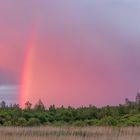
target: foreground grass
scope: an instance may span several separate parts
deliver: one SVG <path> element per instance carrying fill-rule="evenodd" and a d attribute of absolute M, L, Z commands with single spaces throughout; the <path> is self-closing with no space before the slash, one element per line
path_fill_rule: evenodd
<path fill-rule="evenodd" d="M 139 140 L 140 138 L 140 127 L 131 127 L 121 128 L 103 127 L 82 127 L 84 128 L 76 127 L 28 127 L 24 128 L 18 127 L 0 127 L 0 140 L 42 140 Z"/>

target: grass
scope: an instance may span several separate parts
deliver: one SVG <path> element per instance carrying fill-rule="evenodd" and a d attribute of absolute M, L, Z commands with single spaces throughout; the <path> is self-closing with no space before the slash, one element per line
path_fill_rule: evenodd
<path fill-rule="evenodd" d="M 140 127 L 124 127 L 120 128 L 106 127 L 82 127 L 84 128 L 76 127 L 51 127 L 47 126 L 49 127 L 27 127 L 23 128 L 19 127 L 0 127 L 0 140 L 139 140 L 140 138 Z"/>

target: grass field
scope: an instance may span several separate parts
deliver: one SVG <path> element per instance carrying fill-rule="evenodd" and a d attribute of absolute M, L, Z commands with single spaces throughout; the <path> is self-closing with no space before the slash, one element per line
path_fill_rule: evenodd
<path fill-rule="evenodd" d="M 0 140 L 140 140 L 140 127 L 131 127 L 121 128 L 103 127 L 86 127 L 82 128 L 78 127 L 30 127 L 26 128 L 16 127 L 0 127 Z"/>

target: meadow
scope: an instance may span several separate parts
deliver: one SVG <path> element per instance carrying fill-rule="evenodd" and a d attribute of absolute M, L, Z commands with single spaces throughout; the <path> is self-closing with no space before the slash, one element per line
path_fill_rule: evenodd
<path fill-rule="evenodd" d="M 49 126 L 45 127 L 0 127 L 0 140 L 42 140 L 139 140 L 140 138 L 140 127 L 54 127 Z"/>

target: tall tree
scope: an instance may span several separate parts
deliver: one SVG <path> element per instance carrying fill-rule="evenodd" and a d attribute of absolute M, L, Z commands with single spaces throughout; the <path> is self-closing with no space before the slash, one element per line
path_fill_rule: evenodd
<path fill-rule="evenodd" d="M 0 106 L 2 108 L 6 108 L 6 102 L 5 101 L 1 101 Z"/>
<path fill-rule="evenodd" d="M 25 108 L 26 110 L 30 110 L 32 105 L 28 100 L 25 104 Z"/>
<path fill-rule="evenodd" d="M 138 92 L 136 96 L 136 104 L 139 105 L 140 105 L 140 93 Z"/>
<path fill-rule="evenodd" d="M 40 98 L 37 104 L 36 104 L 34 108 L 35 110 L 39 110 L 44 111 L 45 109 L 45 107 L 42 101 L 41 100 Z"/>

